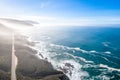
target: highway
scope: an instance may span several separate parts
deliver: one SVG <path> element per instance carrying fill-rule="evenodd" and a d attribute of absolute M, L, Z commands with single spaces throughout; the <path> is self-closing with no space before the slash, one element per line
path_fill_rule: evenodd
<path fill-rule="evenodd" d="M 12 35 L 12 56 L 11 69 L 11 80 L 17 80 L 16 75 L 16 70 L 18 62 L 18 60 L 15 54 L 15 44 L 14 40 L 15 42 L 14 36 L 14 32 Z"/>

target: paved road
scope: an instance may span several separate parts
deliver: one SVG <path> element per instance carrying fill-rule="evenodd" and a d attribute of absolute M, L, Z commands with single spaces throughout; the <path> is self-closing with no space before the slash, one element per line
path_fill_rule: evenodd
<path fill-rule="evenodd" d="M 15 50 L 14 39 L 14 34 L 13 32 L 12 39 L 12 58 L 11 71 L 11 80 L 17 80 L 16 75 L 16 69 L 18 61 L 18 60 L 15 54 Z"/>

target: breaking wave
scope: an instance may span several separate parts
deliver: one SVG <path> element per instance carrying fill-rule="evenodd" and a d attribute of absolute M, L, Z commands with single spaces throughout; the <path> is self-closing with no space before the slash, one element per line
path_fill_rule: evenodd
<path fill-rule="evenodd" d="M 71 80 L 80 80 L 87 79 L 85 80 L 93 79 L 97 79 L 97 78 L 101 80 L 106 79 L 104 80 L 109 80 L 109 77 L 108 77 L 102 74 L 104 73 L 104 72 L 100 74 L 97 76 L 91 77 L 93 78 L 89 78 L 89 72 L 85 71 L 87 70 L 83 70 L 85 67 L 85 69 L 93 67 L 97 68 L 100 67 L 105 68 L 109 70 L 116 71 L 120 72 L 120 70 L 115 68 L 109 67 L 107 65 L 101 64 L 95 64 L 95 62 L 93 61 L 88 60 L 80 56 L 75 56 L 76 52 L 78 51 L 83 54 L 87 54 L 91 55 L 96 54 L 100 54 L 101 53 L 94 50 L 88 51 L 82 49 L 78 47 L 71 47 L 60 45 L 53 44 L 42 41 L 36 41 L 39 43 L 35 45 L 37 46 L 35 47 L 33 47 L 29 46 L 29 47 L 38 51 L 36 55 L 37 57 L 41 59 L 45 59 L 49 61 L 53 66 L 55 69 L 63 71 L 70 79 Z M 105 60 L 109 62 L 111 61 L 105 57 L 101 57 Z M 109 52 L 102 52 L 105 53 L 108 55 L 111 53 Z M 96 56 L 98 55 L 94 55 Z M 85 64 L 82 64 L 83 63 Z"/>
<path fill-rule="evenodd" d="M 111 71 L 119 71 L 120 73 L 120 69 L 113 68 L 108 66 L 109 65 L 100 64 L 99 66 L 107 69 Z"/>

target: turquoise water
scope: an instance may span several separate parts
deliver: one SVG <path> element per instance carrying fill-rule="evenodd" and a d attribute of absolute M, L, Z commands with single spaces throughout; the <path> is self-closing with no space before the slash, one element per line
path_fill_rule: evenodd
<path fill-rule="evenodd" d="M 79 27 L 63 27 L 59 28 L 50 28 L 42 29 L 38 28 L 37 31 L 33 32 L 33 39 L 40 42 L 37 46 L 38 47 L 40 52 L 43 56 L 48 58 L 48 60 L 52 63 L 54 67 L 58 69 L 61 67 L 61 68 L 65 68 L 67 67 L 68 71 L 68 73 L 66 73 L 70 78 L 72 80 L 120 80 L 120 28 L 104 27 L 100 28 L 94 27 L 87 27 L 83 28 Z M 68 63 L 74 66 L 74 68 L 72 67 L 70 68 L 67 66 L 65 66 L 65 63 Z"/>

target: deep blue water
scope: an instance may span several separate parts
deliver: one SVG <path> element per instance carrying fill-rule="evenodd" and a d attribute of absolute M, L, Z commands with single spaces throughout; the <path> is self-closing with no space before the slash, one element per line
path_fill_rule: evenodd
<path fill-rule="evenodd" d="M 120 28 L 114 28 L 114 26 L 112 27 L 84 27 L 86 28 L 80 27 L 61 27 L 42 29 L 38 28 L 37 31 L 33 32 L 33 39 L 39 41 L 41 41 L 42 44 L 38 45 L 41 51 L 42 52 L 46 52 L 42 54 L 47 57 L 49 57 L 48 56 L 57 63 L 61 62 L 61 66 L 63 61 L 64 63 L 65 61 L 70 63 L 73 65 L 75 64 L 73 63 L 74 61 L 79 64 L 80 64 L 80 71 L 79 71 L 73 75 L 72 76 L 73 79 L 75 75 L 77 75 L 79 76 L 74 79 L 79 80 L 120 80 Z M 78 70 L 76 69 L 78 68 L 74 69 L 72 70 Z M 81 74 L 82 72 L 84 75 L 84 76 Z M 73 62 L 68 62 L 71 61 L 72 60 Z M 58 63 L 58 65 L 56 64 L 58 67 L 59 65 Z M 68 76 L 70 75 L 68 74 L 67 74 Z M 77 74 L 78 73 L 80 74 Z"/>

